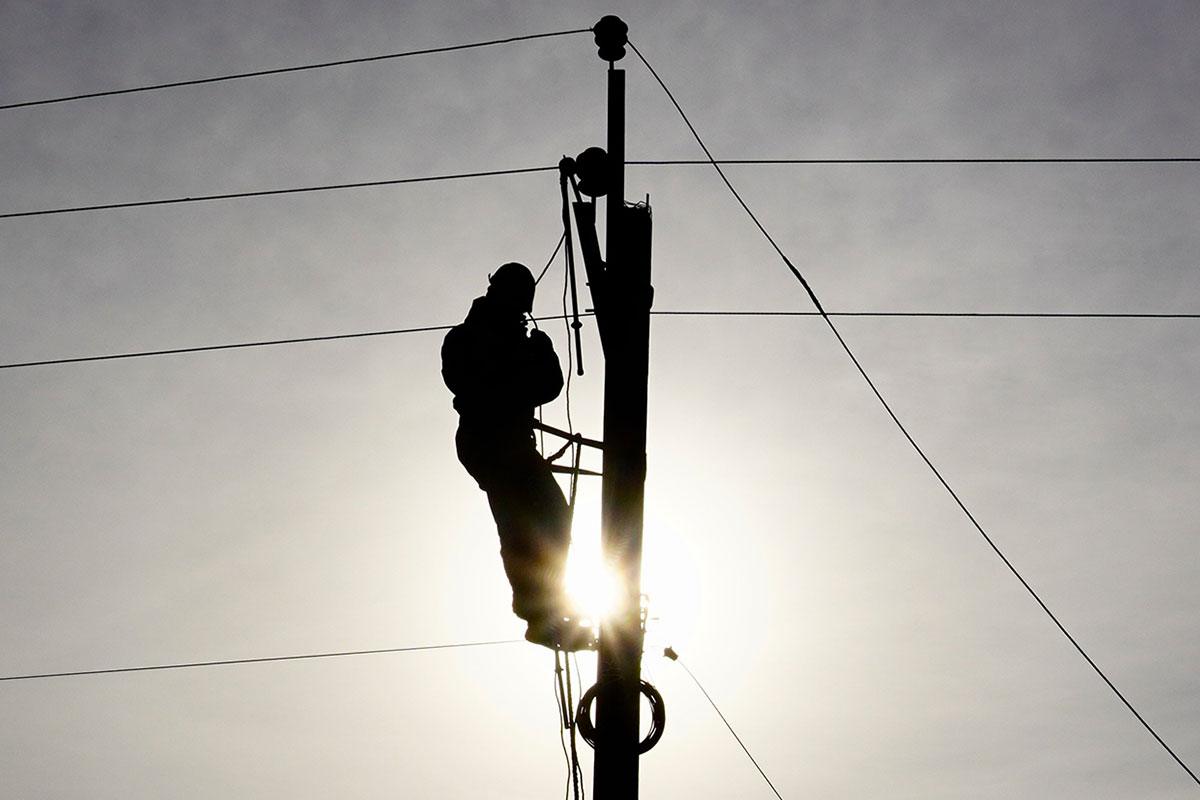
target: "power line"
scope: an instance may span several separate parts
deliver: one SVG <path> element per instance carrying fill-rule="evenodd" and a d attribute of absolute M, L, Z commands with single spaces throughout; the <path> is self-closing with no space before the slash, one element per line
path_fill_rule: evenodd
<path fill-rule="evenodd" d="M 726 186 L 807 293 L 811 301 L 890 418 L 985 541 L 1087 663 L 1142 725 L 1198 786 L 1200 779 L 1161 737 L 1081 646 L 1035 590 L 1004 554 L 940 471 L 908 431 L 851 349 L 827 312 L 823 308 L 813 289 L 769 233 L 726 176 L 668 87 L 631 40 L 630 46 L 664 91 Z"/>
<path fill-rule="evenodd" d="M 560 31 L 526 35 L 448 46 L 444 46 L 332 61 L 215 76 L 79 94 L 0 105 L 0 110 L 4 110 L 69 102 L 79 100 L 160 90 L 164 89 L 229 81 L 248 78 L 322 69 L 326 68 L 397 59 L 413 56 L 450 52 L 553 37 L 590 32 L 590 27 Z"/>
<path fill-rule="evenodd" d="M 765 772 L 709 694 L 691 670 L 675 655 L 673 650 L 668 649 L 668 656 L 684 669 L 711 705 L 764 780 L 778 799 L 783 800 L 781 795 Z"/>
<path fill-rule="evenodd" d="M 749 165 L 875 165 L 926 164 L 1106 164 L 1129 163 L 1200 163 L 1200 157 L 967 157 L 931 157 L 927 158 L 790 158 L 768 159 L 721 159 L 717 160 L 677 159 L 631 160 L 625 162 L 628 166 Z"/>
<path fill-rule="evenodd" d="M 0 364 L 0 369 L 6 369 L 138 358 L 248 348 L 384 336 L 446 330 L 450 329 L 453 325 L 440 325 L 398 329 L 394 329 L 281 339 L 254 341 L 146 351 L 115 353 L 92 356 L 73 357 L 5 364 Z"/>
<path fill-rule="evenodd" d="M 117 360 L 307 343 L 388 336 L 450 330 L 452 324 L 367 331 L 175 348 L 70 357 L 0 364 L 0 370 Z M 1072 312 L 914 312 L 892 311 L 827 311 L 829 317 L 928 318 L 1080 319 L 1100 319 L 1193 320 L 1200 319 L 1200 313 L 1110 313 Z M 650 312 L 653 316 L 676 317 L 819 317 L 821 313 L 814 311 L 725 310 L 662 310 Z M 541 321 L 567 319 L 572 315 L 554 315 L 537 318 Z M 592 317 L 592 312 L 581 312 L 580 317 Z"/>
<path fill-rule="evenodd" d="M 0 213 L 0 219 L 4 219 L 175 204 L 388 186 L 484 177 L 525 174 L 557 170 L 557 166 L 534 167 L 449 174 L 443 175 L 318 185 L 144 200 Z M 1011 158 L 877 158 L 815 159 L 728 159 L 711 162 L 699 160 L 638 160 L 625 162 L 631 166 L 759 165 L 920 164 L 975 164 L 1056 163 L 1198 163 L 1200 157 L 1088 157 L 1068 158 L 1046 157 L 1015 157 Z"/>
<path fill-rule="evenodd" d="M 363 650 L 303 654 L 279 656 L 168 664 L 47 673 L 4 676 L 0 677 L 0 681 L 14 681 L 109 674 L 169 670 L 192 668 L 306 660 L 423 651 L 490 646 L 523 642 L 523 639 L 513 639 L 462 643 L 412 646 Z"/>
<path fill-rule="evenodd" d="M 1200 319 L 1200 313 L 1142 313 L 1064 312 L 952 312 L 888 311 L 827 311 L 827 316 L 834 317 L 930 318 L 974 318 L 1051 319 Z M 723 310 L 663 310 L 650 312 L 656 316 L 753 317 L 819 317 L 823 314 L 819 311 Z"/>
<path fill-rule="evenodd" d="M 81 212 L 191 203 L 231 199 L 319 192 L 338 190 L 446 181 L 485 177 L 525 174 L 556 170 L 557 166 L 533 167 L 483 171 L 403 178 L 261 190 L 135 201 L 1 213 L 0 219 L 64 214 Z"/>

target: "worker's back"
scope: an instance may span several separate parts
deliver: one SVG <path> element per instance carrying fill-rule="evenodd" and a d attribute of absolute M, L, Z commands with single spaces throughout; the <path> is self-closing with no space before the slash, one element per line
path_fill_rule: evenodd
<path fill-rule="evenodd" d="M 536 407 L 557 397 L 563 385 L 563 375 L 549 337 L 537 330 L 527 337 L 523 320 L 503 311 L 490 297 L 476 298 L 464 322 L 451 330 L 445 337 L 441 351 L 443 380 L 454 395 L 454 405 L 464 424 L 474 428 L 492 426 L 507 428 L 517 425 L 528 430 Z"/>

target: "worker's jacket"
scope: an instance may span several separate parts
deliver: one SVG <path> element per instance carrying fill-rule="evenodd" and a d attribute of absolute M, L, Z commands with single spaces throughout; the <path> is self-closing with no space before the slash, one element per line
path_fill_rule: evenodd
<path fill-rule="evenodd" d="M 522 322 L 518 318 L 498 314 L 492 302 L 484 296 L 475 299 L 465 321 L 447 332 L 441 351 L 443 380 L 454 395 L 454 405 L 460 416 L 460 432 L 479 438 L 522 436 L 528 439 L 536 407 L 556 399 L 563 386 L 562 370 L 549 337 L 537 330 L 527 336 Z"/>

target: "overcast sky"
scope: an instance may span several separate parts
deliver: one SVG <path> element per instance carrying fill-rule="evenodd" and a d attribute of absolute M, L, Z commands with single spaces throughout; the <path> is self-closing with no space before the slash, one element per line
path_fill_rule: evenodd
<path fill-rule="evenodd" d="M 770 793 L 686 674 L 659 654 L 673 643 L 786 798 L 1186 798 L 1198 790 L 1077 655 L 976 533 L 892 425 L 821 322 L 811 318 L 655 318 L 653 328 L 645 580 L 656 616 L 644 670 L 667 698 L 666 736 L 641 762 L 644 798 L 764 798 Z M 486 500 L 453 457 L 454 414 L 438 371 L 438 332 L 327 343 L 0 371 L 0 675 L 520 637 Z M 712 3 L 0 2 L 0 103 L 587 26 L 617 12 L 719 157 L 1196 156 L 1200 120 L 1200 4 L 1189 2 Z M 1200 499 L 1200 325 L 1190 320 L 850 319 L 840 327 L 886 396 L 990 533 L 1118 686 L 1193 768 L 1200 767 Z M 564 786 L 548 651 L 515 643 L 483 649 L 0 683 L 0 794 L 24 798 L 552 797 Z M 544 174 L 0 221 L 0 362 L 456 323 L 502 261 L 544 264 L 560 233 L 556 175 Z M 604 141 L 604 68 L 588 35 L 0 112 L 0 211 L 544 165 Z M 1200 312 L 1200 166 L 1189 164 L 731 167 L 731 177 L 831 310 Z M 653 200 L 656 308 L 809 310 L 807 297 L 709 168 L 630 168 L 627 196 Z M 648 72 L 628 58 L 630 158 L 697 158 L 700 152 Z M 587 324 L 587 374 L 572 387 L 575 425 L 599 436 L 602 356 Z M 575 535 L 581 553 L 595 547 L 599 485 L 585 480 Z M 564 274 L 556 263 L 535 311 L 556 314 Z M 561 398 L 546 419 L 565 422 Z"/>

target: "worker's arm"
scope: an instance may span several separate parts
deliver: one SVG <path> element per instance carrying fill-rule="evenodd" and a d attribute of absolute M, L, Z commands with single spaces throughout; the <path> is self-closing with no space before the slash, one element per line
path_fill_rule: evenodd
<path fill-rule="evenodd" d="M 530 395 L 530 400 L 533 405 L 542 405 L 556 399 L 563 387 L 563 376 L 560 364 L 549 336 L 540 330 L 536 330 L 531 333 L 528 341 L 529 363 L 529 373 L 527 377 L 527 385 Z"/>
<path fill-rule="evenodd" d="M 442 370 L 443 381 L 453 394 L 457 396 L 467 390 L 473 365 L 467 363 L 470 355 L 470 347 L 464 340 L 468 334 L 461 328 L 456 326 L 445 336 L 441 350 Z"/>

